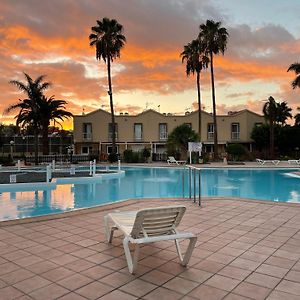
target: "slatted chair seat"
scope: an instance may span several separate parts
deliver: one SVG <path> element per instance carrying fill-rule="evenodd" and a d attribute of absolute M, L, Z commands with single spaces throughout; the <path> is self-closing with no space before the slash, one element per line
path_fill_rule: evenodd
<path fill-rule="evenodd" d="M 106 236 L 109 243 L 112 242 L 114 231 L 118 229 L 124 233 L 123 245 L 128 266 L 130 273 L 134 273 L 137 267 L 139 251 L 139 245 L 149 243 L 170 240 L 175 240 L 176 247 L 180 262 L 183 266 L 187 265 L 191 256 L 196 243 L 197 238 L 193 233 L 187 232 L 180 232 L 176 229 L 178 226 L 186 210 L 185 206 L 170 206 L 166 207 L 161 207 L 145 209 L 136 211 L 109 213 L 104 218 Z M 182 256 L 178 239 L 190 239 L 189 245 L 184 256 Z M 132 258 L 129 247 L 129 243 L 136 244 Z"/>

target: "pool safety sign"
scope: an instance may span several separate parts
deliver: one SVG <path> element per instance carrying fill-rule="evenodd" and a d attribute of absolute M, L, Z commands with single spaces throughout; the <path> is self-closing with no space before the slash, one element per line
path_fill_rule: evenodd
<path fill-rule="evenodd" d="M 200 142 L 189 142 L 188 144 L 188 148 L 190 160 L 190 164 L 192 163 L 191 154 L 193 152 L 199 152 L 199 156 L 201 155 L 202 149 L 202 143 Z"/>

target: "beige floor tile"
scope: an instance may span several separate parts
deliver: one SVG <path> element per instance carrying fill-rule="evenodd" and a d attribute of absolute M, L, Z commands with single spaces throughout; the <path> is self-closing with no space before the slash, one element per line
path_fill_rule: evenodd
<path fill-rule="evenodd" d="M 147 294 L 151 291 L 158 287 L 157 286 L 148 282 L 144 281 L 140 279 L 136 279 L 132 281 L 121 287 L 119 288 L 123 291 L 137 297 L 142 297 Z"/>
<path fill-rule="evenodd" d="M 73 291 L 93 281 L 94 280 L 90 278 L 80 274 L 76 273 L 76 274 L 69 276 L 68 277 L 58 281 L 57 282 L 59 285 L 72 291 Z"/>
<path fill-rule="evenodd" d="M 110 274 L 113 273 L 113 270 L 109 269 L 99 265 L 99 266 L 97 265 L 95 266 L 80 272 L 82 274 L 93 279 L 97 280 Z"/>
<path fill-rule="evenodd" d="M 35 276 L 35 274 L 25 269 L 18 269 L 18 270 L 4 274 L 0 276 L 0 279 L 7 283 L 7 284 L 12 285 L 20 281 L 22 281 L 28 278 Z"/>
<path fill-rule="evenodd" d="M 189 292 L 189 296 L 193 297 L 197 299 L 204 300 L 220 300 L 224 298 L 228 293 L 227 291 L 221 290 L 214 287 L 209 286 L 202 284 L 191 292 L 190 294 Z"/>
<path fill-rule="evenodd" d="M 172 290 L 167 289 L 163 287 L 160 287 L 152 291 L 148 294 L 144 296 L 143 295 L 143 299 L 150 300 L 158 300 L 156 299 L 165 300 L 174 300 L 181 299 L 182 296 L 183 295 Z"/>
<path fill-rule="evenodd" d="M 269 293 L 270 293 L 271 289 L 270 289 L 253 284 L 245 282 L 242 282 L 241 284 L 236 287 L 233 291 L 234 294 L 238 294 L 252 299 L 261 300 L 266 298 Z"/>
<path fill-rule="evenodd" d="M 227 291 L 230 291 L 234 289 L 241 281 L 236 279 L 231 278 L 219 275 L 214 275 L 205 282 L 205 285 L 213 286 L 213 287 Z"/>
<path fill-rule="evenodd" d="M 187 294 L 192 290 L 199 285 L 199 283 L 194 281 L 193 281 L 178 277 L 175 277 L 163 285 L 163 287 L 167 288 L 173 291 L 183 294 Z"/>
<path fill-rule="evenodd" d="M 16 287 L 19 290 L 27 294 L 35 290 L 48 285 L 52 283 L 50 281 L 39 276 L 35 276 L 30 278 L 29 278 L 19 282 L 18 282 L 12 286 Z"/>
<path fill-rule="evenodd" d="M 300 283 L 298 282 L 294 282 L 286 280 L 284 280 L 279 283 L 279 285 L 274 289 L 277 290 L 288 293 L 295 295 L 297 295 L 300 299 Z"/>
<path fill-rule="evenodd" d="M 270 295 L 265 299 L 270 300 L 299 300 L 299 296 L 294 295 L 287 293 L 275 290 L 270 293 Z"/>
<path fill-rule="evenodd" d="M 157 285 L 162 285 L 174 277 L 174 275 L 162 272 L 157 270 L 152 270 L 154 271 L 151 271 L 142 276 L 141 279 Z M 182 272 L 181 274 L 183 274 Z"/>
<path fill-rule="evenodd" d="M 97 282 L 93 282 L 75 291 L 77 293 L 88 299 L 97 299 L 106 294 L 107 294 L 113 290 L 114 288 L 96 281 Z"/>
<path fill-rule="evenodd" d="M 59 267 L 55 269 L 53 269 L 42 274 L 40 275 L 43 277 L 51 281 L 55 282 L 60 280 L 64 278 L 72 276 L 72 275 L 76 273 L 64 267 Z"/>
<path fill-rule="evenodd" d="M 245 279 L 251 272 L 250 270 L 243 269 L 235 267 L 229 265 L 225 267 L 218 272 L 219 275 L 223 275 L 224 276 L 233 278 L 241 281 Z"/>
<path fill-rule="evenodd" d="M 138 299 L 137 297 L 130 295 L 119 290 L 115 290 L 110 293 L 105 295 L 98 299 L 105 300 L 117 300 L 115 299 L 124 300 L 133 300 Z"/>
<path fill-rule="evenodd" d="M 25 295 L 22 292 L 11 286 L 7 286 L 7 287 L 0 289 L 0 299 L 7 300 L 17 299 L 23 295 Z"/>
<path fill-rule="evenodd" d="M 44 300 L 48 300 L 57 299 L 57 298 L 69 293 L 69 290 L 66 289 L 54 283 L 52 284 L 34 291 L 33 292 L 29 294 L 29 296 L 37 300 L 43 299 Z"/>
<path fill-rule="evenodd" d="M 135 280 L 135 277 L 128 272 L 128 273 L 115 272 L 113 273 L 108 275 L 98 280 L 101 282 L 105 284 L 110 285 L 116 288 L 117 288 L 128 283 L 129 282 Z"/>
<path fill-rule="evenodd" d="M 280 278 L 282 278 L 287 274 L 289 270 L 284 268 L 274 266 L 266 264 L 263 264 L 257 268 L 256 272 L 269 275 L 272 276 Z"/>
<path fill-rule="evenodd" d="M 247 278 L 245 281 L 253 284 L 257 284 L 257 285 L 273 289 L 274 288 L 275 288 L 278 283 L 279 283 L 281 279 L 279 278 L 267 275 L 254 272 L 248 277 Z"/>

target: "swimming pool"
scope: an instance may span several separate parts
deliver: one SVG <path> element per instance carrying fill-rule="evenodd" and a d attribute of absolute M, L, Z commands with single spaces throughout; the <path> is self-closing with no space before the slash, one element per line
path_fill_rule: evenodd
<path fill-rule="evenodd" d="M 21 191 L 19 187 L 15 189 L 5 190 L 0 185 L 0 220 L 7 220 L 60 213 L 77 209 L 96 206 L 107 203 L 134 198 L 181 198 L 183 194 L 182 183 L 182 176 L 185 171 L 185 197 L 188 197 L 188 172 L 178 168 L 156 168 L 142 167 L 136 168 L 129 167 L 121 169 L 125 171 L 125 177 L 104 179 L 100 182 L 83 183 L 83 182 L 52 185 L 31 185 L 30 189 Z M 298 169 L 225 169 L 210 168 L 201 170 L 201 196 L 206 197 L 237 197 L 271 201 L 300 203 L 300 178 L 289 176 Z"/>

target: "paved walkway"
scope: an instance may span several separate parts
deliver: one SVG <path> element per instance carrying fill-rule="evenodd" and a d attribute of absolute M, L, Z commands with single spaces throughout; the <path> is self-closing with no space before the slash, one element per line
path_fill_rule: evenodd
<path fill-rule="evenodd" d="M 178 263 L 173 242 L 162 242 L 142 247 L 137 275 L 129 274 L 123 252 L 121 236 L 117 236 L 111 246 L 104 241 L 103 218 L 107 211 L 86 214 L 53 220 L 0 227 L 0 299 L 40 299 L 44 300 L 51 299 L 77 300 L 82 299 L 191 299 L 219 300 L 266 299 L 272 300 L 285 299 L 300 299 L 300 205 L 285 205 L 247 201 L 214 199 L 205 201 L 202 208 L 188 201 L 181 200 L 146 200 L 124 206 L 119 210 L 130 210 L 145 207 L 185 203 L 187 211 L 180 228 L 194 232 L 199 238 L 188 269 L 181 267 Z"/>

